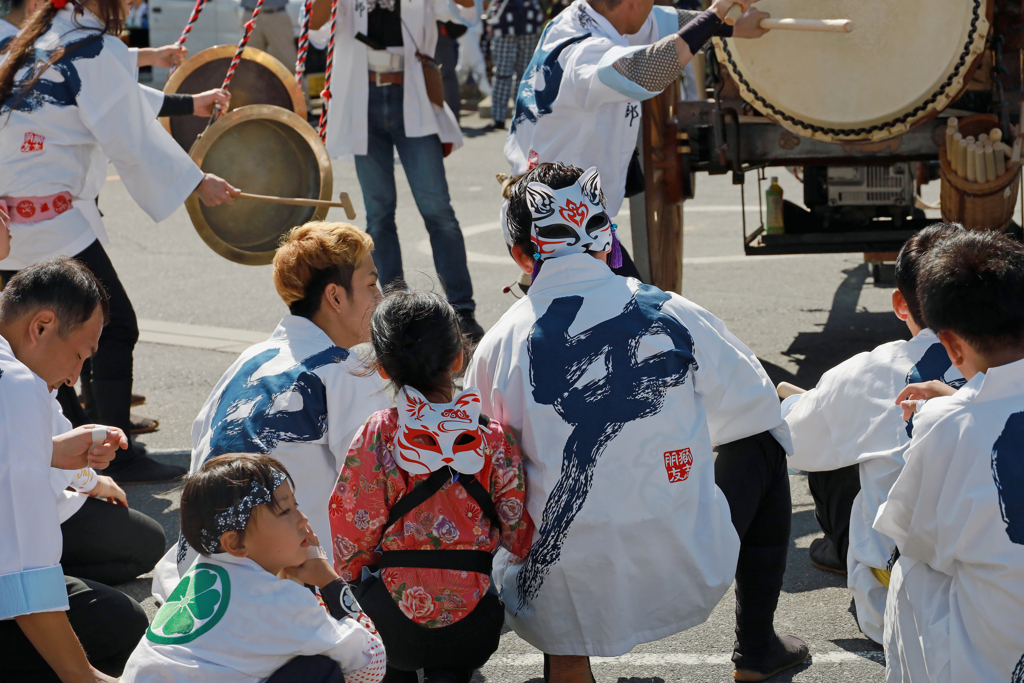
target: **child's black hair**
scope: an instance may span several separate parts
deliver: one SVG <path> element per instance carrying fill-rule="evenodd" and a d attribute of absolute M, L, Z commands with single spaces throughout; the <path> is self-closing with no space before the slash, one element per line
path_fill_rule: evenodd
<path fill-rule="evenodd" d="M 203 528 L 210 530 L 215 528 L 215 516 L 236 505 L 249 492 L 251 480 L 256 479 L 269 490 L 274 490 L 272 470 L 277 470 L 286 475 L 294 490 L 294 482 L 287 470 L 276 458 L 261 454 L 225 454 L 210 459 L 196 472 L 189 475 L 185 480 L 180 502 L 180 526 L 181 532 L 188 544 L 200 553 L 205 555 L 202 533 Z M 275 514 L 280 509 L 274 496 L 267 505 Z M 244 541 L 244 530 L 237 532 Z"/>
<path fill-rule="evenodd" d="M 575 166 L 564 164 L 560 163 L 542 163 L 514 183 L 509 189 L 506 219 L 513 244 L 519 245 L 528 256 L 534 256 L 534 247 L 531 241 L 532 215 L 526 200 L 526 187 L 533 182 L 539 182 L 555 190 L 563 189 L 576 183 L 585 170 Z M 606 204 L 602 191 L 601 204 Z"/>
<path fill-rule="evenodd" d="M 956 233 L 936 244 L 924 257 L 919 267 L 918 294 L 926 323 L 935 332 L 951 331 L 963 338 L 976 352 L 986 354 L 1000 351 L 1009 347 L 1020 347 L 1024 341 L 1024 245 L 998 232 L 977 230 L 966 230 Z"/>
<path fill-rule="evenodd" d="M 396 290 L 388 293 L 377 305 L 370 321 L 371 340 L 377 362 L 387 373 L 396 390 L 408 385 L 426 395 L 436 392 L 446 392 L 451 386 L 452 378 L 451 367 L 459 355 L 467 352 L 457 312 L 441 295 L 432 292 L 411 290 Z"/>
<path fill-rule="evenodd" d="M 920 327 L 925 327 L 924 320 L 917 292 L 917 278 L 921 259 L 938 241 L 965 229 L 958 223 L 935 223 L 924 228 L 916 233 L 904 244 L 896 258 L 895 273 L 895 282 L 905 301 L 913 321 Z"/>

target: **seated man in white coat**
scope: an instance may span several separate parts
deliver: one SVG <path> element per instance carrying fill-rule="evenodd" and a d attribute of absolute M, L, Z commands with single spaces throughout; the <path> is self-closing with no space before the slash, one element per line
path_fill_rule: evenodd
<path fill-rule="evenodd" d="M 536 278 L 527 296 L 515 304 L 483 338 L 465 380 L 480 390 L 483 412 L 507 425 L 519 440 L 527 472 L 527 509 L 539 527 L 529 556 L 523 564 L 495 561 L 494 578 L 508 609 L 508 623 L 523 638 L 546 653 L 547 677 L 555 683 L 591 683 L 588 656 L 612 656 L 703 623 L 736 578 L 736 642 L 733 657 L 736 680 L 761 681 L 806 659 L 809 649 L 798 637 L 776 635 L 773 624 L 789 543 L 791 503 L 784 444 L 790 440 L 773 387 L 756 357 L 711 314 L 680 296 L 613 274 L 605 261 L 616 252 L 596 170 L 544 163 L 511 186 L 505 236 L 515 262 Z"/>
<path fill-rule="evenodd" d="M 295 481 L 297 499 L 318 538 L 330 539 L 329 500 L 356 430 L 373 413 L 391 406 L 377 373 L 364 373 L 364 363 L 350 348 L 368 340 L 370 315 L 380 293 L 372 255 L 373 242 L 368 234 L 348 224 L 314 222 L 292 229 L 274 258 L 274 284 L 290 311 L 268 340 L 244 351 L 220 379 L 194 423 L 191 472 L 195 472 L 210 458 L 227 453 L 257 453 L 271 455 L 284 464 Z M 154 569 L 153 592 L 157 598 L 164 601 L 197 556 L 182 536 Z M 325 546 L 328 560 L 333 562 L 332 547 Z"/>
<path fill-rule="evenodd" d="M 887 568 L 895 546 L 893 540 L 871 528 L 877 512 L 902 469 L 905 452 L 912 436 L 913 422 L 904 423 L 902 410 L 893 400 L 908 384 L 938 380 L 957 388 L 966 381 L 952 363 L 934 332 L 925 327 L 916 290 L 918 266 L 929 250 L 945 238 L 964 229 L 958 224 L 938 223 L 919 231 L 903 246 L 896 260 L 896 288 L 892 293 L 894 313 L 907 324 L 913 338 L 886 343 L 869 352 L 859 354 L 826 372 L 813 390 L 787 398 L 782 408 L 793 439 L 793 452 L 789 459 L 790 468 L 812 472 L 837 472 L 840 468 L 855 467 L 861 486 L 852 501 L 814 498 L 819 519 L 833 509 L 844 506 L 849 520 L 849 551 L 835 558 L 816 554 L 832 548 L 828 539 L 817 539 L 811 544 L 810 557 L 816 566 L 837 563 L 847 570 L 848 584 L 856 605 L 856 616 L 862 632 L 876 642 L 881 643 L 889 575 Z"/>
<path fill-rule="evenodd" d="M 60 563 L 62 543 L 56 502 L 50 483 L 51 465 L 62 469 L 105 468 L 118 448 L 126 448 L 128 439 L 119 429 L 86 425 L 56 437 L 52 436 L 51 390 L 66 382 L 75 382 L 83 361 L 96 349 L 106 314 L 105 293 L 96 278 L 80 263 L 67 259 L 54 259 L 31 266 L 12 279 L 0 297 L 0 658 L 3 662 L 1 679 L 13 682 L 114 681 L 148 624 L 140 605 L 121 592 L 101 584 L 65 576 Z M 0 237 L 0 258 L 7 255 L 6 229 Z"/>
<path fill-rule="evenodd" d="M 914 418 L 913 437 L 906 452 L 906 463 L 874 521 L 874 529 L 894 539 L 901 554 L 892 570 L 885 620 L 886 677 L 889 683 L 996 681 L 1016 683 L 1024 679 L 1024 486 L 1024 246 L 1012 239 L 991 231 L 964 231 L 943 241 L 926 255 L 917 280 L 924 318 L 968 382 L 953 395 L 930 399 Z"/>

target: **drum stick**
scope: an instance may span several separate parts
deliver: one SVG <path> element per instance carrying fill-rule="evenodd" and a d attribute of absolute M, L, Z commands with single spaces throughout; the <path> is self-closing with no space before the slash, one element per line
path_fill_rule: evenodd
<path fill-rule="evenodd" d="M 780 382 L 777 387 L 777 393 L 779 397 L 785 399 L 791 396 L 806 393 L 806 390 L 787 382 Z"/>
<path fill-rule="evenodd" d="M 959 122 L 957 117 L 949 117 L 947 120 L 947 125 L 952 127 L 958 130 Z"/>
<path fill-rule="evenodd" d="M 963 138 L 961 133 L 957 132 L 953 136 L 953 148 L 951 151 L 951 156 L 950 161 L 955 167 L 955 164 L 960 144 L 960 142 Z"/>
<path fill-rule="evenodd" d="M 988 135 L 983 133 L 979 135 L 978 140 L 979 143 L 984 144 L 989 143 L 990 139 Z"/>
<path fill-rule="evenodd" d="M 989 181 L 995 180 L 998 177 L 996 173 L 995 157 L 994 156 L 992 144 L 986 144 L 983 152 L 986 171 L 986 175 Z"/>
<path fill-rule="evenodd" d="M 1005 145 L 1001 142 L 997 142 L 994 148 L 994 161 L 997 178 L 1001 177 L 1006 172 L 1005 163 L 1005 156 L 1004 149 Z"/>
<path fill-rule="evenodd" d="M 945 140 L 947 155 L 947 159 L 952 163 L 955 154 L 954 143 L 954 136 L 956 132 L 955 128 L 947 126 L 945 134 Z"/>
<path fill-rule="evenodd" d="M 301 198 L 289 198 L 261 195 L 242 192 L 237 198 L 274 203 L 293 205 L 338 208 L 342 208 L 346 210 L 346 214 L 349 219 L 355 218 L 355 214 L 350 201 L 333 202 L 329 201 Z M 343 195 L 344 199 L 347 200 L 347 195 Z"/>
<path fill-rule="evenodd" d="M 1011 157 L 1011 161 L 1016 164 L 1019 164 L 1021 159 L 1021 138 L 1018 137 L 1014 142 Z"/>
<path fill-rule="evenodd" d="M 853 22 L 848 19 L 832 19 L 824 20 L 785 18 L 777 19 L 767 18 L 760 21 L 760 28 L 768 30 L 782 30 L 826 32 L 849 33 L 853 31 Z"/>
<path fill-rule="evenodd" d="M 961 139 L 958 144 L 956 163 L 954 167 L 957 174 L 961 177 L 966 178 L 967 174 L 967 169 L 968 147 L 969 143 L 965 140 Z"/>
<path fill-rule="evenodd" d="M 974 152 L 975 158 L 975 166 L 976 182 L 980 183 L 984 183 L 988 182 L 987 173 L 984 158 L 984 150 L 982 144 L 976 144 Z"/>
<path fill-rule="evenodd" d="M 989 136 L 990 140 L 994 143 L 999 143 L 1002 139 L 1002 132 L 1000 128 L 994 128 L 990 131 Z"/>
<path fill-rule="evenodd" d="M 965 178 L 970 182 L 975 182 L 977 181 L 975 156 L 976 146 L 973 142 L 967 145 L 967 154 L 966 173 Z"/>

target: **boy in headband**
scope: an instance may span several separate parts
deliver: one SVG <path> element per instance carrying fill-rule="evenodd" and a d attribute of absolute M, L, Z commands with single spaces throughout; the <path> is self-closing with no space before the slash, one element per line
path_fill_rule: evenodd
<path fill-rule="evenodd" d="M 308 683 L 378 683 L 385 673 L 385 652 L 371 621 L 363 615 L 349 588 L 332 569 L 296 502 L 290 475 L 280 462 L 266 455 L 228 454 L 211 459 L 187 479 L 181 497 L 181 530 L 191 545 L 202 553 L 157 613 L 144 638 L 129 659 L 121 680 L 125 683 L 180 680 L 237 683 L 301 681 Z M 312 592 L 301 585 L 318 586 L 327 611 Z"/>
<path fill-rule="evenodd" d="M 614 274 L 606 263 L 615 257 L 614 228 L 606 214 L 597 170 L 544 163 L 510 187 L 504 231 L 513 260 L 535 279 L 527 297 L 517 302 L 483 338 L 465 381 L 479 389 L 482 411 L 507 426 L 519 441 L 530 482 L 526 498 L 528 512 L 539 528 L 526 561 L 518 564 L 508 554 L 495 559 L 494 577 L 508 610 L 508 622 L 520 636 L 546 653 L 546 681 L 590 683 L 589 656 L 620 656 L 638 644 L 662 638 L 703 623 L 736 578 L 737 640 L 733 656 L 736 680 L 761 681 L 806 659 L 809 649 L 798 637 L 778 636 L 772 626 L 789 544 L 791 505 L 784 445 L 790 441 L 773 386 L 755 356 L 716 317 L 680 296 Z"/>

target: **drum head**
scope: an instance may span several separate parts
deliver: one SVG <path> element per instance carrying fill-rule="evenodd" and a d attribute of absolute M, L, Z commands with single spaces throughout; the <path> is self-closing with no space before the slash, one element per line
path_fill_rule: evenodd
<path fill-rule="evenodd" d="M 758 39 L 715 39 L 716 56 L 739 86 L 743 100 L 794 133 L 828 142 L 850 140 L 884 140 L 906 132 L 912 126 L 937 114 L 960 94 L 982 52 L 989 29 L 989 0 L 764 0 L 755 6 L 775 18 L 852 19 L 852 33 L 810 32 L 775 30 Z"/>
<path fill-rule="evenodd" d="M 246 47 L 228 89 L 232 96 L 230 110 L 253 104 L 271 104 L 291 111 L 306 119 L 305 96 L 295 78 L 281 62 L 266 52 Z M 233 44 L 210 47 L 192 56 L 171 75 L 164 89 L 164 93 L 195 94 L 221 87 L 231 61 L 237 49 Z M 209 118 L 195 116 L 179 116 L 162 118 L 164 126 L 185 150 L 189 150 L 199 135 L 206 129 Z"/>
<path fill-rule="evenodd" d="M 330 200 L 333 186 L 332 167 L 326 149 L 316 132 L 299 116 L 282 108 L 269 105 L 252 105 L 234 110 L 223 116 L 198 140 L 190 154 L 203 171 L 220 176 L 244 192 L 272 196 Z M 248 265 L 265 265 L 271 262 L 280 240 L 291 228 L 313 220 L 323 220 L 328 209 L 236 199 L 234 204 L 211 207 L 203 205 L 194 193 L 186 202 L 186 207 L 198 233 L 213 250 L 229 260 Z"/>

